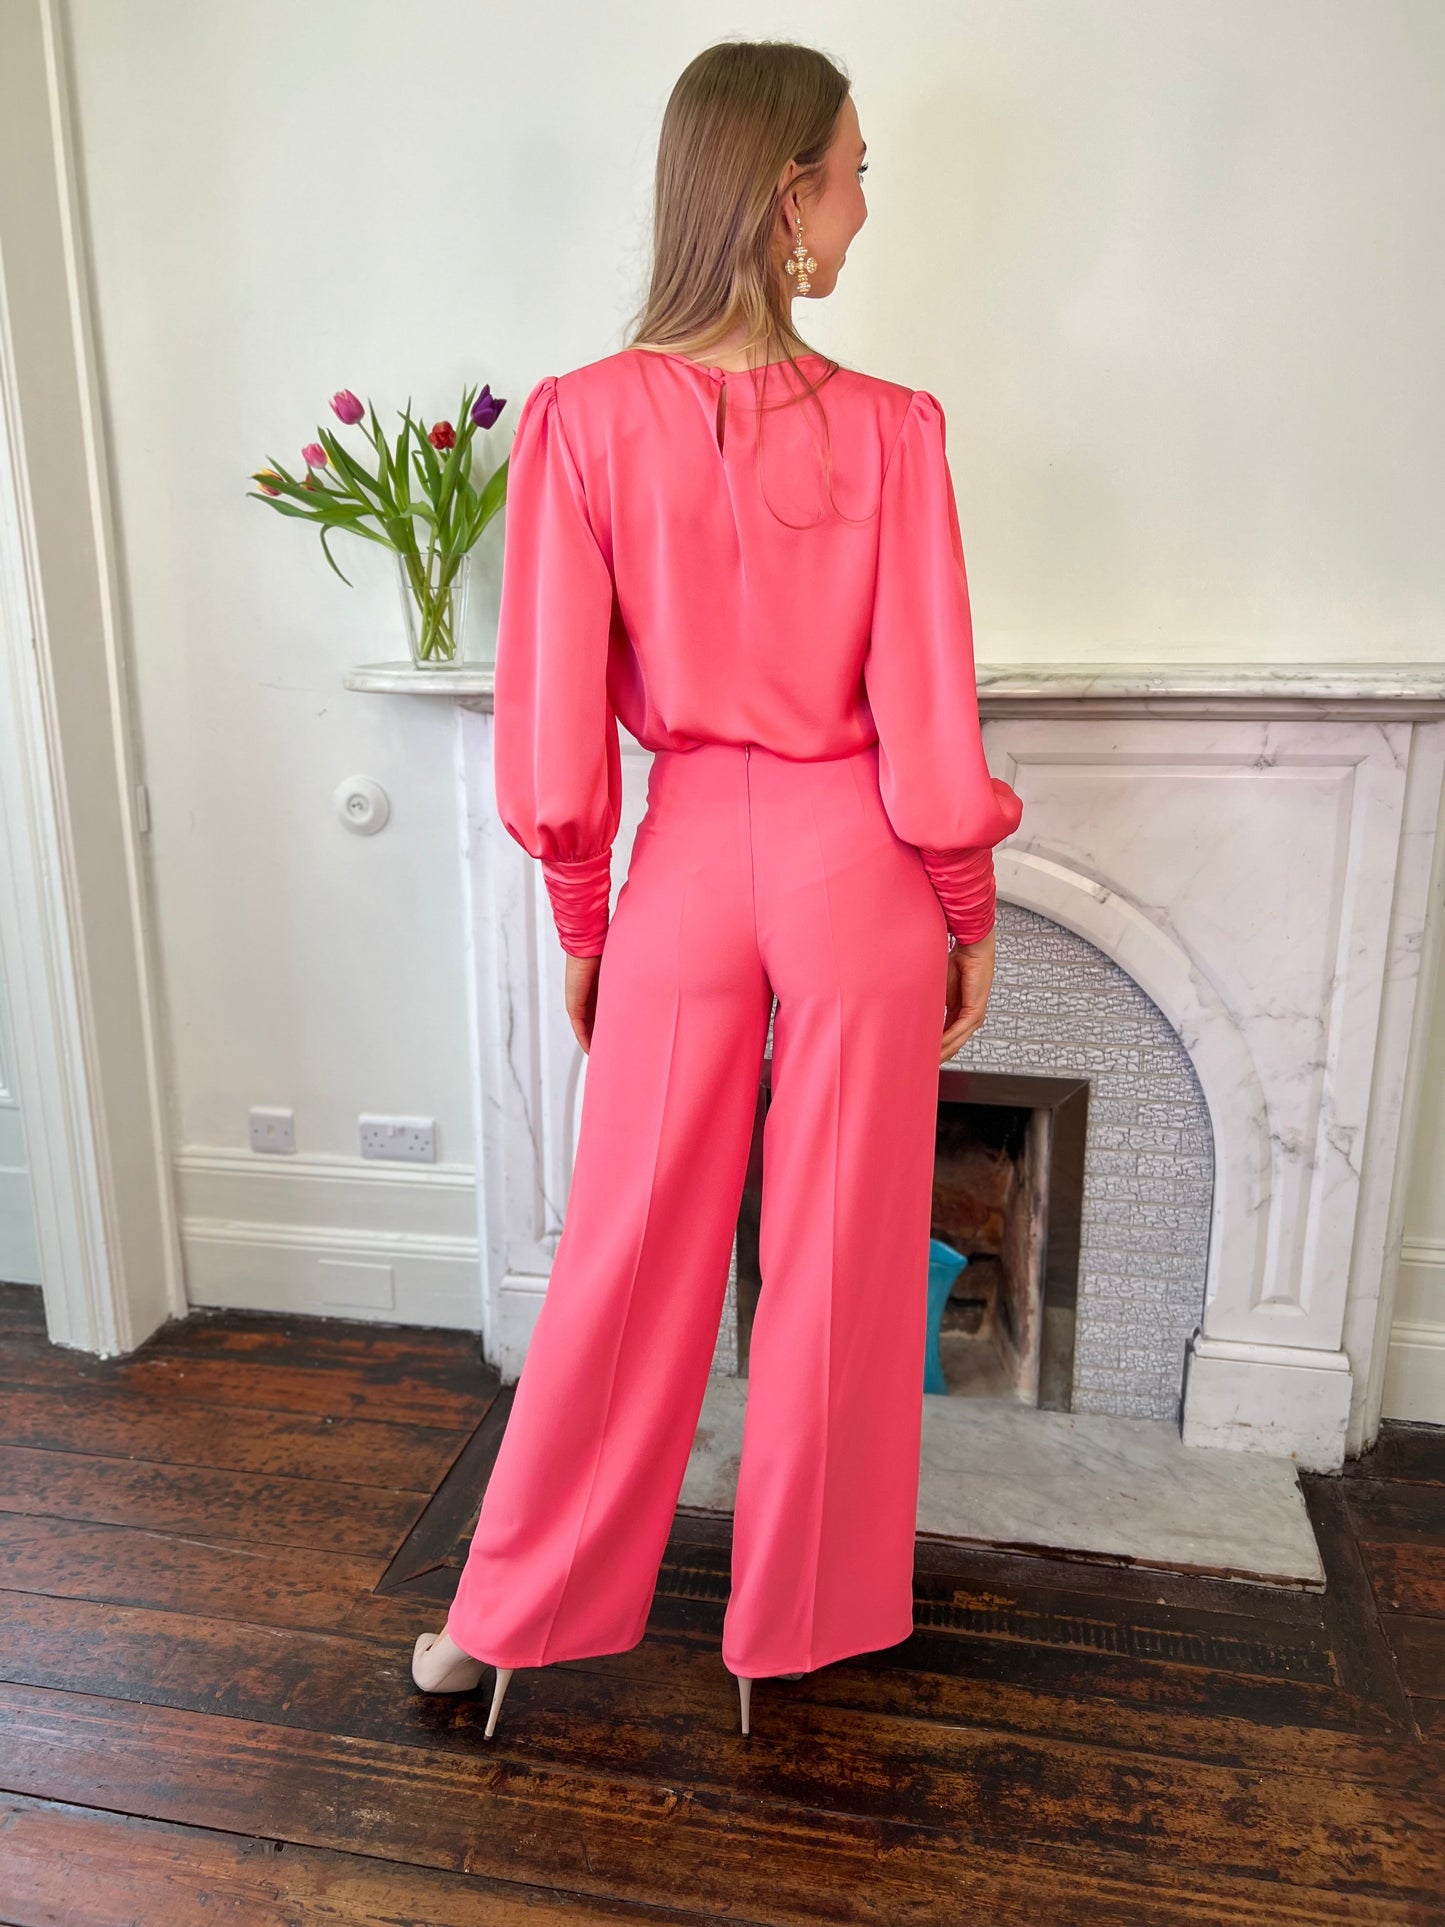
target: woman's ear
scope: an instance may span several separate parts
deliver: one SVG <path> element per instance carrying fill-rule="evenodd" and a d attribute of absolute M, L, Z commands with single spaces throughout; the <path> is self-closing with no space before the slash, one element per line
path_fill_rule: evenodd
<path fill-rule="evenodd" d="M 795 183 L 801 171 L 795 160 L 789 159 L 781 173 L 778 185 L 781 213 L 791 233 L 800 212 Z"/>

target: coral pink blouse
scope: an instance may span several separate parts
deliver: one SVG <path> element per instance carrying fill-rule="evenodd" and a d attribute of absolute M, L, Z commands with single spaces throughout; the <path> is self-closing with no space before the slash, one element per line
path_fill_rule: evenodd
<path fill-rule="evenodd" d="M 878 741 L 881 797 L 896 834 L 917 847 L 956 941 L 974 942 L 994 926 L 993 846 L 1019 827 L 1023 803 L 985 764 L 978 718 L 969 598 L 941 406 L 934 396 L 803 354 L 798 363 L 820 389 L 808 399 L 786 362 L 738 373 L 658 350 L 626 349 L 562 375 L 542 377 L 523 402 L 511 451 L 494 689 L 494 781 L 502 825 L 542 866 L 562 946 L 573 955 L 599 955 L 609 922 L 611 850 L 622 812 L 618 721 L 646 748 L 684 749 L 705 742 L 751 743 L 804 761 L 840 757 Z M 821 455 L 831 453 L 831 501 Z"/>

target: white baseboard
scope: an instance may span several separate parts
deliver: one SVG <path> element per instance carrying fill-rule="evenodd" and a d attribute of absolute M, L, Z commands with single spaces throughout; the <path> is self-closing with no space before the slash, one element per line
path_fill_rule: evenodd
<path fill-rule="evenodd" d="M 343 1157 L 278 1157 L 224 1148 L 190 1147 L 175 1160 L 187 1303 L 198 1306 L 327 1315 L 470 1330 L 483 1326 L 475 1170 L 467 1165 L 406 1165 Z"/>
<path fill-rule="evenodd" d="M 1397 1324 L 1392 1328 L 1384 1388 L 1383 1413 L 1385 1417 L 1445 1425 L 1445 1326 L 1404 1326 Z"/>
<path fill-rule="evenodd" d="M 477 1331 L 482 1330 L 482 1284 L 475 1169 L 468 1165 L 404 1165 L 337 1156 L 273 1157 L 235 1149 L 192 1146 L 175 1160 L 187 1301 L 194 1306 L 340 1316 Z M 1271 1348 L 1228 1345 L 1199 1338 L 1189 1356 L 1182 1431 L 1186 1444 L 1260 1450 L 1291 1457 L 1303 1466 L 1330 1469 L 1342 1465 L 1351 1376 L 1340 1354 L 1301 1355 L 1282 1365 Z M 1445 1424 L 1445 1326 L 1418 1312 L 1445 1303 L 1445 1246 L 1414 1240 L 1407 1246 L 1401 1300 L 1391 1337 L 1383 1407 L 1385 1416 Z M 545 1279 L 508 1277 L 498 1295 L 497 1361 L 505 1379 L 519 1373 L 545 1289 Z"/>
<path fill-rule="evenodd" d="M 13 1284 L 37 1285 L 41 1283 L 39 1253 L 36 1237 L 34 1208 L 28 1171 L 22 1166 L 0 1167 L 0 1279 Z"/>
<path fill-rule="evenodd" d="M 1382 1417 L 1445 1424 L 1445 1241 L 1412 1237 L 1403 1244 L 1383 1391 Z"/>

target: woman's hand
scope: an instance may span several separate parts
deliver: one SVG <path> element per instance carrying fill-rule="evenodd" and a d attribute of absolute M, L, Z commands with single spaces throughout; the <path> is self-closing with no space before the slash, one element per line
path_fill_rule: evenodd
<path fill-rule="evenodd" d="M 595 1015 L 598 979 L 601 956 L 579 957 L 568 953 L 565 967 L 564 996 L 566 1010 L 576 1036 L 584 1054 L 589 1054 Z"/>
<path fill-rule="evenodd" d="M 995 933 L 991 929 L 984 937 L 971 944 L 959 944 L 950 949 L 948 956 L 945 1000 L 946 1004 L 940 1063 L 946 1063 L 983 1024 L 995 967 Z"/>

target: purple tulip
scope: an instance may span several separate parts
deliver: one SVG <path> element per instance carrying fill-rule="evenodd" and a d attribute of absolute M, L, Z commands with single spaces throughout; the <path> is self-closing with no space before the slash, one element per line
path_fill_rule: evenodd
<path fill-rule="evenodd" d="M 478 427 L 486 429 L 494 425 L 506 405 L 506 398 L 494 398 L 487 383 L 474 402 L 470 411 L 471 419 Z"/>
<path fill-rule="evenodd" d="M 311 443 L 302 448 L 303 458 L 310 467 L 326 467 L 328 463 L 328 457 L 324 446 L 318 443 Z"/>
<path fill-rule="evenodd" d="M 344 424 L 353 425 L 361 420 L 366 412 L 364 406 L 354 394 L 345 389 L 332 396 L 330 404 L 335 414 Z"/>

